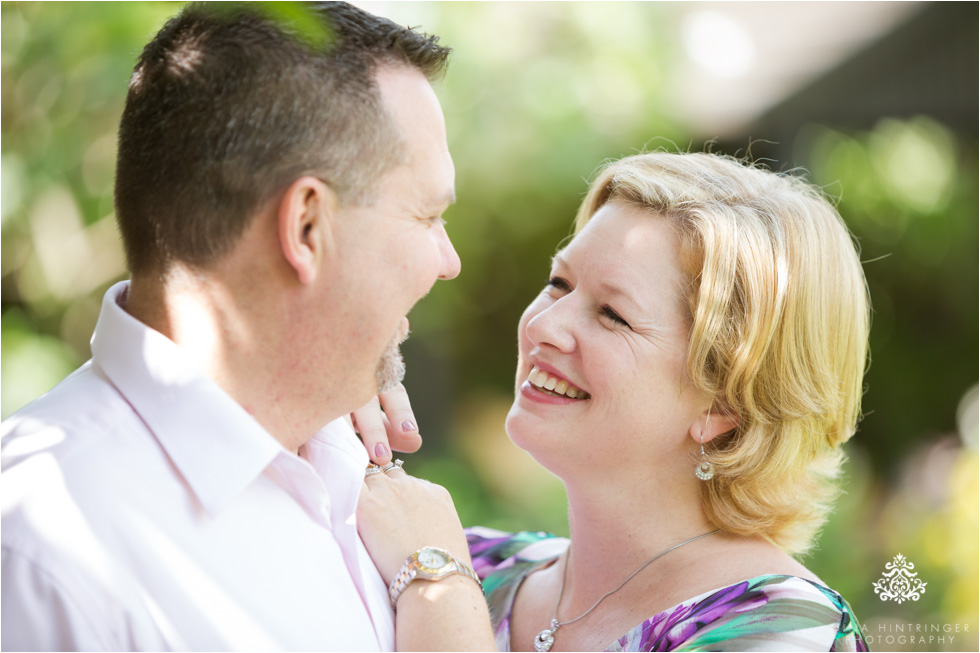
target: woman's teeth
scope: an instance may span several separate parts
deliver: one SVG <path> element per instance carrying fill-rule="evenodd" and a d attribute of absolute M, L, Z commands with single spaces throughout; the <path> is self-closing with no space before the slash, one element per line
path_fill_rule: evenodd
<path fill-rule="evenodd" d="M 531 371 L 528 378 L 529 382 L 538 389 L 557 396 L 565 396 L 575 399 L 590 399 L 589 394 L 564 380 L 554 377 L 534 366 Z"/>

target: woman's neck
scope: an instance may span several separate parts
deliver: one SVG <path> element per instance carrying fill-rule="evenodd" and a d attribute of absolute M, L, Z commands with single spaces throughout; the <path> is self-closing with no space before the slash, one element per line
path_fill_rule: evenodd
<path fill-rule="evenodd" d="M 565 482 L 569 501 L 569 523 L 572 544 L 565 564 L 565 588 L 560 619 L 574 617 L 588 609 L 600 596 L 616 587 L 651 558 L 686 540 L 714 530 L 701 509 L 698 482 L 694 477 L 692 464 L 688 480 L 684 474 L 670 473 L 662 474 L 650 469 L 651 474 L 640 476 L 622 474 L 623 482 L 581 485 Z M 672 552 L 640 573 L 645 576 L 663 576 L 671 567 L 671 555 L 675 563 L 684 556 L 683 548 Z"/>

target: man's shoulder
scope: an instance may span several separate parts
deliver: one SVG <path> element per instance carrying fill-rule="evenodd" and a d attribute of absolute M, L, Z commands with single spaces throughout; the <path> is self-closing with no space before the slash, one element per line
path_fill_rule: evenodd
<path fill-rule="evenodd" d="M 48 392 L 22 408 L 0 424 L 0 454 L 4 474 L 27 461 L 42 455 L 62 465 L 80 452 L 104 445 L 119 430 L 138 422 L 138 418 L 121 395 L 97 370 L 90 360 Z"/>
<path fill-rule="evenodd" d="M 90 359 L 49 391 L 20 409 L 0 424 L 0 439 L 2 443 L 5 466 L 8 455 L 15 455 L 17 451 L 25 448 L 22 443 L 17 446 L 11 445 L 25 438 L 35 438 L 40 435 L 50 441 L 53 428 L 65 434 L 72 432 L 102 432 L 119 418 L 125 401 L 115 388 L 99 373 Z"/>
<path fill-rule="evenodd" d="M 132 475 L 118 474 L 127 446 L 121 443 L 139 440 L 139 419 L 121 396 L 89 361 L 51 390 L 3 421 L 0 427 L 0 493 L 2 500 L 2 541 L 4 645 L 15 648 L 58 649 L 119 649 L 123 642 L 112 638 L 125 629 L 118 606 L 123 587 L 128 591 L 130 584 L 118 582 L 117 556 L 110 545 L 113 535 L 125 529 L 126 513 L 115 509 L 131 492 Z M 23 621 L 31 625 L 8 628 L 11 623 Z"/>
<path fill-rule="evenodd" d="M 0 459 L 2 466 L 0 477 L 0 492 L 3 496 L 3 539 L 6 546 L 12 543 L 7 533 L 26 532 L 40 514 L 46 517 L 66 511 L 87 515 L 125 495 L 128 490 L 119 486 L 132 480 L 124 468 L 140 464 L 140 459 L 155 460 L 154 465 L 159 467 L 162 463 L 159 448 L 141 420 L 115 388 L 88 362 L 53 389 L 5 420 L 0 427 Z M 7 527 L 22 522 L 25 529 Z"/>

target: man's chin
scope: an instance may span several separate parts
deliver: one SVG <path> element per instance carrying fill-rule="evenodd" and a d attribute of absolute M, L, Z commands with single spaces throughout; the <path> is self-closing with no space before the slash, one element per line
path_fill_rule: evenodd
<path fill-rule="evenodd" d="M 404 339 L 393 339 L 379 361 L 376 373 L 379 394 L 385 392 L 391 389 L 403 380 L 406 372 L 406 367 L 399 346 Z"/>

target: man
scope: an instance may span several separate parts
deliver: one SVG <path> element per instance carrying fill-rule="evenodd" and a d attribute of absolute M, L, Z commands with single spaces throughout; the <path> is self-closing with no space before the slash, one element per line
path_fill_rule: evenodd
<path fill-rule="evenodd" d="M 289 25 L 246 5 L 189 5 L 147 45 L 133 74 L 119 132 L 116 208 L 132 279 L 108 290 L 92 342 L 93 358 L 53 390 L 3 423 L 2 648 L 13 649 L 209 650 L 252 649 L 390 650 L 396 644 L 387 584 L 409 551 L 386 551 L 380 527 L 359 537 L 354 513 L 360 489 L 402 489 L 433 521 L 408 540 L 444 547 L 468 566 L 465 541 L 446 495 L 396 469 L 364 479 L 368 455 L 341 418 L 402 378 L 398 344 L 407 334 L 406 314 L 438 279 L 452 279 L 460 265 L 440 216 L 453 199 L 454 176 L 441 110 L 428 80 L 442 74 L 449 51 L 428 38 L 344 4 L 316 5 Z M 398 587 L 398 646 L 426 649 L 493 646 L 479 584 L 457 573 L 434 603 L 421 582 Z M 417 435 L 407 419 L 405 442 Z"/>

